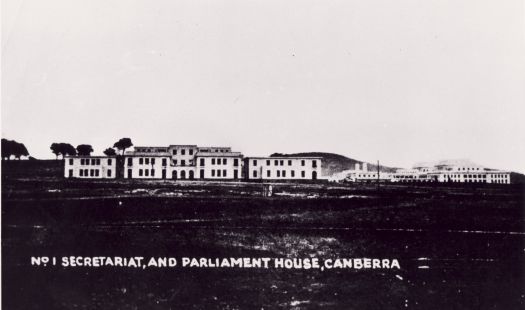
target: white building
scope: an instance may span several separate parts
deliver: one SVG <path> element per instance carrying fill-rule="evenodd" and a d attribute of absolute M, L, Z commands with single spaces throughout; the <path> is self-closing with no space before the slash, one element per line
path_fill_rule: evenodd
<path fill-rule="evenodd" d="M 414 165 L 412 169 L 406 169 L 398 170 L 393 176 L 392 182 L 439 182 L 462 183 L 481 183 L 510 184 L 510 172 L 501 171 L 492 169 L 485 168 L 468 160 L 444 160 L 434 163 L 421 163 Z"/>
<path fill-rule="evenodd" d="M 116 177 L 116 157 L 96 156 L 66 156 L 64 162 L 65 167 L 64 172 L 64 177 L 69 178 L 83 178 L 106 179 L 111 179 Z"/>
<path fill-rule="evenodd" d="M 170 162 L 170 157 L 168 153 L 159 151 L 160 152 L 133 152 L 127 153 L 124 157 L 124 170 L 123 177 L 129 179 L 133 178 L 148 179 L 166 179 L 171 171 Z"/>
<path fill-rule="evenodd" d="M 250 180 L 317 180 L 321 175 L 321 157 L 249 157 L 244 160 L 245 179 Z"/>
<path fill-rule="evenodd" d="M 368 163 L 361 163 L 363 164 L 355 163 L 355 170 L 348 170 L 346 173 L 345 180 L 351 182 L 368 182 L 377 181 L 386 182 L 391 181 L 392 177 L 392 173 L 390 173 L 374 170 L 376 171 L 368 171 Z"/>
<path fill-rule="evenodd" d="M 163 179 L 186 180 L 205 179 L 212 180 L 216 179 L 225 180 L 237 180 L 242 178 L 242 154 L 238 152 L 232 152 L 230 147 L 199 147 L 196 145 L 171 145 L 167 147 L 139 146 L 135 147 L 133 151 L 126 152 L 125 157 L 125 178 L 150 178 Z"/>

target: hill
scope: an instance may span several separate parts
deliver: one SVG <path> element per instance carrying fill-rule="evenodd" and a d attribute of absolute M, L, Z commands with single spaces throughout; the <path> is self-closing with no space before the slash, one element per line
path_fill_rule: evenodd
<path fill-rule="evenodd" d="M 361 161 L 354 159 L 341 155 L 332 153 L 316 152 L 303 152 L 301 153 L 285 154 L 279 153 L 275 153 L 269 156 L 273 157 L 280 156 L 286 157 L 301 156 L 322 157 L 322 170 L 321 174 L 324 176 L 330 176 L 337 173 L 347 170 L 355 169 L 357 163 L 361 165 L 366 162 Z M 380 171 L 385 172 L 395 172 L 396 168 L 384 166 L 380 165 Z M 377 165 L 371 163 L 367 163 L 368 167 L 368 171 L 377 171 Z"/>

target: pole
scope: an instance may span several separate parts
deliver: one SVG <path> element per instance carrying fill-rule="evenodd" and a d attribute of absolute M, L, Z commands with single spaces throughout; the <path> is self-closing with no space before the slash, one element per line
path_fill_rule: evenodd
<path fill-rule="evenodd" d="M 377 189 L 379 192 L 379 187 L 380 187 L 379 183 L 380 177 L 379 178 L 380 168 L 380 164 L 378 159 L 377 162 Z"/>

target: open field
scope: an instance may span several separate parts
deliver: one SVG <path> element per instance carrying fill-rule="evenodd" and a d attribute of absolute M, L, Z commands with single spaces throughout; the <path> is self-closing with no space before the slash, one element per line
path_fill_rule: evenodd
<path fill-rule="evenodd" d="M 57 176 L 55 170 L 37 165 L 33 168 L 4 169 L 2 177 L 2 236 L 3 309 L 353 309 L 521 309 L 525 307 L 525 221 L 523 188 L 516 186 L 496 186 L 470 187 L 381 185 L 379 190 L 373 185 L 344 186 L 325 184 L 274 184 L 275 195 L 270 198 L 261 197 L 261 185 L 256 183 L 212 183 L 157 181 L 66 181 Z M 91 256 L 292 257 L 302 258 L 373 257 L 398 259 L 402 269 L 352 270 L 179 269 L 59 268 L 30 267 L 30 256 L 54 256 L 84 255 Z M 40 169 L 44 172 L 36 178 L 31 169 Z"/>

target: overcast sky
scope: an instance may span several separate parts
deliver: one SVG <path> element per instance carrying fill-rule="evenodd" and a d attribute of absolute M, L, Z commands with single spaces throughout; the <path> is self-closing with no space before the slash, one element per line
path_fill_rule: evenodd
<path fill-rule="evenodd" d="M 97 155 L 121 137 L 130 137 L 136 145 L 194 144 L 231 146 L 247 155 L 265 155 L 275 152 L 325 151 L 337 153 L 365 161 L 381 160 L 384 165 L 408 167 L 416 162 L 444 159 L 467 158 L 486 166 L 525 172 L 525 8 L 522 0 L 490 1 L 356 0 L 352 1 L 266 0 L 155 1 L 73 0 L 2 0 L 2 137 L 24 142 L 30 153 L 37 158 L 54 158 L 48 147 L 53 142 L 83 143 L 92 144 Z"/>

